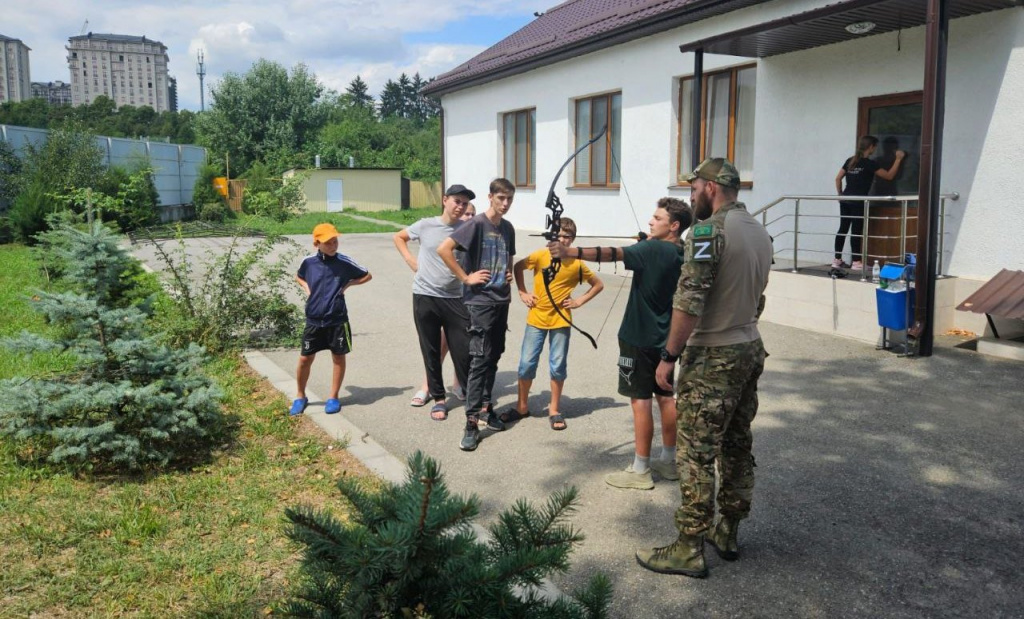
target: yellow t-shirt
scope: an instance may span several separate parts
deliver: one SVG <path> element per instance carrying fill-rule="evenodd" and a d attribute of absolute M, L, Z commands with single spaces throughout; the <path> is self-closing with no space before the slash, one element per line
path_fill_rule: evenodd
<path fill-rule="evenodd" d="M 533 293 L 537 298 L 535 306 L 529 310 L 526 323 L 540 329 L 552 329 L 568 327 L 568 323 L 560 317 L 552 306 L 544 287 L 542 270 L 551 264 L 550 250 L 544 248 L 531 253 L 525 260 L 525 268 L 534 270 Z M 593 277 L 593 272 L 581 261 L 573 259 L 562 259 L 561 268 L 550 285 L 551 293 L 557 303 L 561 304 L 571 293 L 575 287 Z M 571 310 L 560 306 L 562 313 L 571 319 Z"/>

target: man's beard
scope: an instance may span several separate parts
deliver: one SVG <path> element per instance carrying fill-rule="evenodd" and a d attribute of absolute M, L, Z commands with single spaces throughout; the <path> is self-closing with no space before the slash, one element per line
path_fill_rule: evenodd
<path fill-rule="evenodd" d="M 700 195 L 695 197 L 692 203 L 694 216 L 698 221 L 702 221 L 710 217 L 714 213 L 709 199 L 706 196 Z"/>

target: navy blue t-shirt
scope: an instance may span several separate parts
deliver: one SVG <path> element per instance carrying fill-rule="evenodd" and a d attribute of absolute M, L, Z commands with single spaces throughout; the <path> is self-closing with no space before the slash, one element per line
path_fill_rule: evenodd
<path fill-rule="evenodd" d="M 341 254 L 327 256 L 318 251 L 317 254 L 305 258 L 299 267 L 297 275 L 307 283 L 310 293 L 305 309 L 307 324 L 320 327 L 339 325 L 347 319 L 347 308 L 343 292 L 344 287 L 351 281 L 359 279 L 367 275 L 368 271 L 350 258 Z"/>

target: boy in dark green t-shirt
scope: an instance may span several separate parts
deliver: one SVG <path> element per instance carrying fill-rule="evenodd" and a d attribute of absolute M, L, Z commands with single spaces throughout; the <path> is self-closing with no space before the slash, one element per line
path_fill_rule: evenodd
<path fill-rule="evenodd" d="M 674 198 L 661 198 L 649 223 L 650 231 L 648 239 L 628 247 L 590 248 L 566 248 L 557 243 L 548 244 L 553 256 L 603 262 L 615 260 L 622 261 L 627 269 L 633 271 L 631 290 L 618 336 L 620 349 L 618 393 L 630 398 L 634 418 L 635 444 L 635 459 L 625 470 L 607 475 L 605 482 L 616 488 L 650 489 L 654 487 L 651 469 L 667 480 L 677 480 L 679 476 L 675 465 L 676 425 L 674 394 L 659 387 L 655 379 L 655 370 L 659 364 L 671 321 L 672 300 L 683 260 L 683 251 L 680 238 L 692 221 L 692 212 L 686 204 Z M 653 401 L 657 397 L 661 418 L 663 447 L 659 458 L 651 460 L 651 449 L 653 438 Z"/>

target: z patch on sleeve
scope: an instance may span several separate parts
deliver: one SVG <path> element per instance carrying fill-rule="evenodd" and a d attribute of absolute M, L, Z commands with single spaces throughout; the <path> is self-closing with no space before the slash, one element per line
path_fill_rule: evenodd
<path fill-rule="evenodd" d="M 700 262 L 714 260 L 715 248 L 714 227 L 710 224 L 702 224 L 693 228 L 693 253 L 692 260 Z"/>

